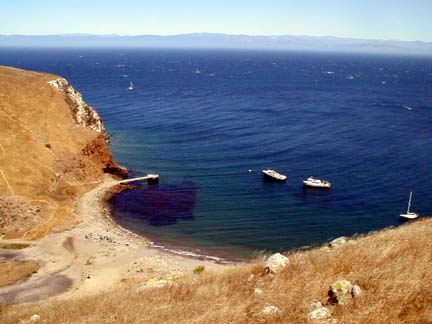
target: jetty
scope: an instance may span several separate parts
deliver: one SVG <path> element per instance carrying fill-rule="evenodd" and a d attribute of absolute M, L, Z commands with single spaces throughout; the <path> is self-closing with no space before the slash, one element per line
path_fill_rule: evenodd
<path fill-rule="evenodd" d="M 159 175 L 157 174 L 147 174 L 146 176 L 138 177 L 127 179 L 116 181 L 121 184 L 135 182 L 146 181 L 150 183 L 157 183 L 159 180 Z"/>

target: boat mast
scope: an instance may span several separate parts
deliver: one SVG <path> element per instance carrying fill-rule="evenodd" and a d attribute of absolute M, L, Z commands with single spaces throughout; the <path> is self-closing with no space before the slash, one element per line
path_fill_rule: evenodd
<path fill-rule="evenodd" d="M 407 214 L 409 214 L 410 206 L 411 205 L 412 191 L 410 191 L 409 202 L 408 203 Z"/>

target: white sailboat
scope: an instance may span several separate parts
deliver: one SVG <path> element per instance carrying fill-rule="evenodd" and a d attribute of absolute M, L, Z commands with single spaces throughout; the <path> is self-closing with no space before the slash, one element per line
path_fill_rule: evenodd
<path fill-rule="evenodd" d="M 134 89 L 132 81 L 130 81 L 130 87 L 129 85 L 128 90 L 133 90 Z"/>
<path fill-rule="evenodd" d="M 418 217 L 419 215 L 417 213 L 411 212 L 410 211 L 412 195 L 412 191 L 410 191 L 410 194 L 408 203 L 407 212 L 403 214 L 400 214 L 400 217 L 406 219 L 414 219 Z"/>

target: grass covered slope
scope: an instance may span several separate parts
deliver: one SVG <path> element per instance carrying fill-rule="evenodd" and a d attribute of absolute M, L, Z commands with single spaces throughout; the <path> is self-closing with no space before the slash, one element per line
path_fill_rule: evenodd
<path fill-rule="evenodd" d="M 0 232 L 5 234 L 2 238 L 21 238 L 30 239 L 39 238 L 54 230 L 60 230 L 74 223 L 76 219 L 73 210 L 73 205 L 76 198 L 94 186 L 96 182 L 102 179 L 104 171 L 116 171 L 105 137 L 102 121 L 95 111 L 83 101 L 81 96 L 65 79 L 51 74 L 35 72 L 0 66 Z"/>
<path fill-rule="evenodd" d="M 162 288 L 137 289 L 137 285 L 127 284 L 120 286 L 108 293 L 76 299 L 53 299 L 35 304 L 27 304 L 3 307 L 0 311 L 0 323 L 16 323 L 35 314 L 40 315 L 43 323 L 175 323 L 179 324 L 204 323 L 308 323 L 309 304 L 318 300 L 331 311 L 331 319 L 341 323 L 432 323 L 431 294 L 432 290 L 432 221 L 429 217 L 406 225 L 358 237 L 334 249 L 324 247 L 311 250 L 288 253 L 289 263 L 280 273 L 266 275 L 261 261 L 246 265 L 241 265 L 212 272 L 205 271 L 200 274 L 192 274 Z M 361 297 L 350 300 L 342 305 L 327 303 L 329 285 L 339 279 L 345 279 L 361 287 Z M 263 314 L 262 309 L 267 306 L 277 306 L 281 311 L 272 315 Z M 256 287 L 263 291 L 257 294 Z M 321 321 L 316 323 L 337 323 Z"/>

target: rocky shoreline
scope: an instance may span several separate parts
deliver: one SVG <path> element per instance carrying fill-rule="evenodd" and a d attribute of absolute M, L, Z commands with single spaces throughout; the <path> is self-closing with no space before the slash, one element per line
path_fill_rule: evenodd
<path fill-rule="evenodd" d="M 95 110 L 84 101 L 80 93 L 65 79 L 54 75 L 17 69 L 9 67 L 0 67 L 0 91 L 6 104 L 1 111 L 0 117 L 4 126 L 0 130 L 0 216 L 1 242 L 5 244 L 19 240 L 20 244 L 29 245 L 10 257 L 9 251 L 0 249 L 0 255 L 9 256 L 6 262 L 17 260 L 33 260 L 39 264 L 39 270 L 27 280 L 0 288 L 0 304 L 18 303 L 41 300 L 57 295 L 61 298 L 90 295 L 111 289 L 127 281 L 142 282 L 154 278 L 167 280 L 184 275 L 200 265 L 210 268 L 219 266 L 211 262 L 174 255 L 152 247 L 149 240 L 120 227 L 110 218 L 110 207 L 107 201 L 113 194 L 131 187 L 126 185 L 119 185 L 115 178 L 127 178 L 127 169 L 119 165 L 113 160 L 102 120 Z"/>
<path fill-rule="evenodd" d="M 17 303 L 35 301 L 57 295 L 61 298 L 70 298 L 94 294 L 111 289 L 127 281 L 142 283 L 150 279 L 167 280 L 174 277 L 178 278 L 192 272 L 195 267 L 202 265 L 208 268 L 220 267 L 213 262 L 206 261 L 174 255 L 152 247 L 147 239 L 143 237 L 130 232 L 117 225 L 107 214 L 105 199 L 120 190 L 127 189 L 119 187 L 115 180 L 108 177 L 102 184 L 85 194 L 78 200 L 77 209 L 80 216 L 80 222 L 70 230 L 51 234 L 21 252 L 23 259 L 36 260 L 41 266 L 39 272 L 23 283 L 0 288 L 0 304 Z M 51 278 L 62 278 L 63 285 Z"/>

